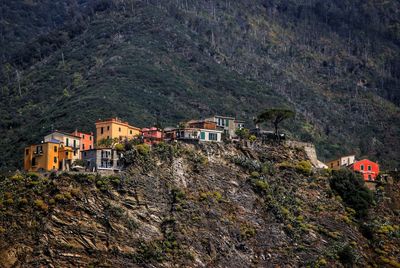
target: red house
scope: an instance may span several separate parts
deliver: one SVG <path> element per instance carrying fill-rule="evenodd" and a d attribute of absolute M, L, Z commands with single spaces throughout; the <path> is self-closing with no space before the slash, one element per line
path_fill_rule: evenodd
<path fill-rule="evenodd" d="M 159 143 L 159 142 L 163 141 L 163 131 L 155 127 L 151 127 L 153 128 L 143 128 L 142 131 L 142 136 L 145 143 L 150 145 Z"/>
<path fill-rule="evenodd" d="M 360 173 L 363 177 L 365 181 L 375 181 L 379 173 L 379 166 L 378 164 L 367 159 L 362 159 L 364 160 L 357 161 L 349 167 L 351 168 L 351 169 Z"/>
<path fill-rule="evenodd" d="M 80 132 L 77 130 L 70 134 L 77 136 L 81 138 L 80 147 L 80 149 L 81 151 L 94 149 L 94 137 L 92 132 L 90 133 L 84 133 Z"/>

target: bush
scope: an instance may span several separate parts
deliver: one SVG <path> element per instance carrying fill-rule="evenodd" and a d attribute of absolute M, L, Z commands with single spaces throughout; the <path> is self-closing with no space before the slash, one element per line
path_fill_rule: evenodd
<path fill-rule="evenodd" d="M 260 177 L 260 173 L 256 171 L 252 171 L 254 172 L 251 172 L 251 177 L 256 179 Z"/>
<path fill-rule="evenodd" d="M 365 185 L 364 181 L 360 175 L 348 170 L 342 169 L 344 170 L 334 171 L 330 180 L 330 185 L 332 189 L 340 196 L 345 203 L 356 211 L 356 216 L 363 217 L 367 215 L 369 206 L 373 201 L 372 193 L 370 191 Z"/>
<path fill-rule="evenodd" d="M 40 199 L 36 199 L 34 202 L 35 206 L 41 210 L 45 212 L 49 211 L 48 210 L 48 206 L 44 201 Z"/>
<path fill-rule="evenodd" d="M 308 176 L 312 174 L 312 166 L 310 162 L 311 161 L 301 161 L 295 166 L 296 170 L 304 175 Z"/>
<path fill-rule="evenodd" d="M 339 250 L 338 254 L 340 262 L 346 267 L 352 267 L 354 264 L 356 259 L 355 256 L 354 252 L 351 246 L 347 245 L 344 246 L 344 247 Z"/>
<path fill-rule="evenodd" d="M 115 148 L 115 150 L 119 151 L 123 151 L 125 147 L 123 144 L 117 143 L 119 144 L 116 144 L 114 148 Z"/>
<path fill-rule="evenodd" d="M 17 181 L 16 182 L 20 181 L 24 179 L 24 176 L 22 174 L 18 173 L 17 173 L 15 174 L 11 177 L 12 182 L 13 181 Z"/>
<path fill-rule="evenodd" d="M 146 144 L 140 144 L 135 146 L 136 150 L 140 153 L 138 154 L 144 155 L 148 155 L 150 152 L 150 146 Z"/>
<path fill-rule="evenodd" d="M 34 172 L 29 172 L 25 175 L 27 175 L 27 177 L 31 178 L 33 180 L 38 180 L 40 178 L 39 174 L 38 174 Z"/>
<path fill-rule="evenodd" d="M 257 179 L 253 181 L 253 184 L 256 191 L 257 192 L 261 194 L 265 193 L 268 190 L 269 186 L 269 185 L 265 180 L 261 179 Z"/>

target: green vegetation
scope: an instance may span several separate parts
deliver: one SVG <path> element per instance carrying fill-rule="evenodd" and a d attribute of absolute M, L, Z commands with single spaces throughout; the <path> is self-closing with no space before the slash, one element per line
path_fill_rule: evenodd
<path fill-rule="evenodd" d="M 346 169 L 343 169 L 338 171 L 333 171 L 332 176 L 330 180 L 330 185 L 333 190 L 339 195 L 347 205 L 354 209 L 359 217 L 363 217 L 367 215 L 368 209 L 371 205 L 373 201 L 372 193 L 366 188 L 364 181 L 361 176 L 353 172 Z"/>
<path fill-rule="evenodd" d="M 33 1 L 6 1 L 2 7 L 2 22 L 0 88 L 0 144 L 4 152 L 0 157 L 0 170 L 21 168 L 23 147 L 38 141 L 52 129 L 93 131 L 95 119 L 118 116 L 138 126 L 148 126 L 160 121 L 165 126 L 173 126 L 186 119 L 204 117 L 214 113 L 240 116 L 252 127 L 252 118 L 265 108 L 290 107 L 297 112 L 293 120 L 283 121 L 281 126 L 292 136 L 316 143 L 320 154 L 324 159 L 353 150 L 374 160 L 378 158 L 385 167 L 396 167 L 400 159 L 394 148 L 399 148 L 400 125 L 392 123 L 399 121 L 399 76 L 398 60 L 399 56 L 397 15 L 398 5 L 396 1 L 326 1 L 284 1 L 280 0 L 247 2 L 243 0 L 224 3 L 207 3 L 200 1 L 120 1 L 85 0 L 68 2 L 44 0 L 37 4 Z M 369 127 L 365 122 L 380 122 Z M 348 127 L 348 118 L 352 118 L 352 126 Z"/>
<path fill-rule="evenodd" d="M 276 136 L 279 140 L 280 135 L 279 137 L 278 133 L 279 135 L 278 128 L 279 126 L 283 121 L 288 119 L 294 117 L 295 113 L 294 111 L 288 109 L 274 108 L 272 109 L 268 109 L 263 112 L 263 113 L 259 114 L 255 120 L 255 123 L 260 124 L 268 122 L 271 122 L 274 127 Z"/>

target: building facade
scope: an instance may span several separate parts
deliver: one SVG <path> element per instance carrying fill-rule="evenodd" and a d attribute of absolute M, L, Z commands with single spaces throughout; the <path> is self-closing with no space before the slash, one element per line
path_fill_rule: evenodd
<path fill-rule="evenodd" d="M 72 134 L 60 131 L 54 131 L 48 135 L 47 134 L 44 138 L 44 142 L 52 142 L 59 141 L 61 146 L 70 147 L 73 149 L 72 155 L 72 159 L 73 161 L 79 159 L 80 159 L 81 138 Z"/>
<path fill-rule="evenodd" d="M 338 170 L 342 168 L 347 167 L 355 163 L 355 155 L 346 155 L 348 156 L 343 156 L 337 159 L 328 162 L 325 164 L 329 167 L 328 168 L 335 170 Z"/>
<path fill-rule="evenodd" d="M 71 134 L 75 136 L 80 137 L 80 149 L 81 151 L 94 149 L 94 136 L 92 132 L 90 133 L 86 133 L 80 132 L 77 130 L 76 130 L 72 133 Z"/>
<path fill-rule="evenodd" d="M 376 163 L 367 159 L 362 159 L 364 160 L 357 161 L 350 165 L 350 168 L 355 171 L 361 173 L 365 181 L 375 181 L 377 177 L 379 174 L 379 165 Z"/>
<path fill-rule="evenodd" d="M 82 152 L 82 159 L 85 163 L 85 167 L 86 171 L 97 172 L 119 172 L 123 166 L 120 160 L 121 156 L 115 149 L 107 148 L 100 148 L 96 149 L 88 150 Z"/>
<path fill-rule="evenodd" d="M 151 127 L 153 128 L 144 128 L 141 130 L 142 136 L 144 143 L 148 144 L 150 145 L 159 143 L 163 141 L 163 136 L 164 138 L 163 132 L 162 130 L 155 127 Z"/>
<path fill-rule="evenodd" d="M 109 139 L 129 140 L 135 137 L 140 136 L 141 130 L 138 128 L 131 125 L 130 126 L 128 122 L 124 122 L 118 118 L 110 118 L 112 119 L 100 120 L 96 121 L 95 126 L 96 124 L 96 141 L 98 144 L 100 140 Z"/>
<path fill-rule="evenodd" d="M 236 138 L 236 130 L 244 127 L 244 121 L 238 120 L 233 117 L 221 116 L 216 115 L 216 116 L 211 117 L 206 119 L 206 121 L 211 121 L 216 123 L 217 129 L 223 131 L 225 137 L 229 139 Z"/>
<path fill-rule="evenodd" d="M 24 169 L 27 171 L 33 171 L 35 172 L 40 171 L 63 170 L 68 170 L 72 163 L 73 149 L 70 147 L 63 146 L 59 141 L 55 141 L 51 142 L 45 142 L 38 144 L 31 145 L 25 148 L 24 159 Z"/>
<path fill-rule="evenodd" d="M 176 128 L 178 129 L 169 130 L 165 132 L 165 138 L 167 141 L 178 140 L 192 142 L 220 142 L 222 141 L 222 137 L 223 131 L 210 129 L 188 128 Z"/>

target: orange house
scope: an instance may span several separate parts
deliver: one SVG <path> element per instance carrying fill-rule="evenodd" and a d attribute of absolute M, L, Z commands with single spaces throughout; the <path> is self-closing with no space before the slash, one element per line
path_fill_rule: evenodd
<path fill-rule="evenodd" d="M 90 150 L 94 148 L 94 136 L 92 132 L 89 134 L 81 132 L 80 132 L 77 130 L 76 130 L 72 133 L 71 133 L 72 135 L 77 136 L 81 138 L 80 143 L 80 150 L 82 151 L 86 150 Z"/>
<path fill-rule="evenodd" d="M 365 181 L 375 181 L 379 173 L 379 166 L 378 164 L 367 159 L 362 159 L 364 160 L 357 161 L 349 167 L 353 170 L 360 173 L 363 177 Z"/>
<path fill-rule="evenodd" d="M 121 140 L 125 139 L 129 140 L 135 138 L 133 137 L 139 136 L 141 132 L 140 128 L 135 127 L 126 122 L 123 121 L 118 118 L 110 118 L 112 119 L 101 120 L 97 120 L 95 124 L 96 126 L 96 141 L 98 142 L 104 139 L 117 139 Z"/>
<path fill-rule="evenodd" d="M 45 171 L 58 170 L 58 169 L 65 170 L 72 165 L 71 164 L 73 156 L 73 148 L 71 147 L 61 146 L 60 142 L 43 142 L 43 143 L 31 145 L 25 148 L 24 159 L 24 169 L 27 171 Z"/>

